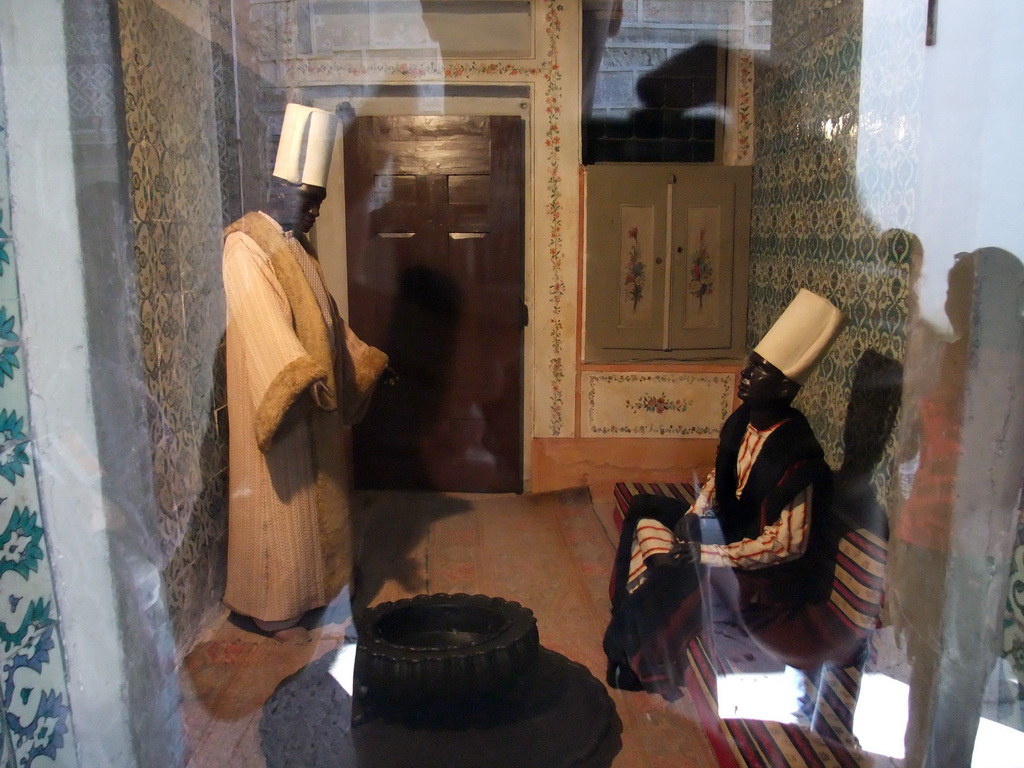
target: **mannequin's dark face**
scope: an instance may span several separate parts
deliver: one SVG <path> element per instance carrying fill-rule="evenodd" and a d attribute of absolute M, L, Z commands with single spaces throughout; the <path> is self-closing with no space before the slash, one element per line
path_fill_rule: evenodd
<path fill-rule="evenodd" d="M 275 180 L 270 191 L 266 213 L 273 217 L 286 231 L 290 230 L 300 234 L 306 234 L 311 229 L 320 213 L 320 207 L 326 197 L 326 189 L 317 186 L 294 184 Z"/>
<path fill-rule="evenodd" d="M 737 396 L 752 406 L 774 404 L 784 404 L 792 401 L 799 389 L 799 384 L 789 379 L 777 368 L 755 352 L 751 352 L 746 366 L 741 373 Z"/>

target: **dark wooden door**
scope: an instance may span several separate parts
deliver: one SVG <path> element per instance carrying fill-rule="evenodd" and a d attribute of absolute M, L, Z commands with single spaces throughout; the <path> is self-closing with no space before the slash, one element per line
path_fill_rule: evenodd
<path fill-rule="evenodd" d="M 362 338 L 388 352 L 398 380 L 379 387 L 366 418 L 354 430 L 355 484 L 359 488 L 494 492 L 522 491 L 524 267 L 523 225 L 524 161 L 522 120 L 514 117 L 359 117 L 348 126 L 344 140 L 350 321 Z"/>

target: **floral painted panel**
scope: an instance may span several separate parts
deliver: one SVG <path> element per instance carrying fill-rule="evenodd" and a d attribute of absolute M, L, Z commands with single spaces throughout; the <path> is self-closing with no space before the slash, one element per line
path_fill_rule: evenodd
<path fill-rule="evenodd" d="M 0 597 L 0 768 L 39 766 L 76 766 L 63 656 L 60 646 L 57 609 L 31 449 L 32 431 L 28 418 L 28 399 L 20 323 L 20 308 L 14 264 L 15 249 L 10 233 L 7 167 L 0 163 L 0 376 Z M 0 112 L 0 157 L 6 159 L 5 120 Z M 0 88 L 0 110 L 4 101 Z"/>
<path fill-rule="evenodd" d="M 721 261 L 720 225 L 721 209 L 716 207 L 692 207 L 687 209 L 687 260 L 688 276 L 687 297 L 684 324 L 686 328 L 711 328 L 716 326 L 719 316 L 718 307 L 720 291 L 716 290 Z"/>
<path fill-rule="evenodd" d="M 582 435 L 592 437 L 700 437 L 717 438 L 721 425 L 731 412 L 734 375 L 729 373 L 623 373 L 583 372 L 580 388 L 584 394 Z"/>
<path fill-rule="evenodd" d="M 652 320 L 652 302 L 650 278 L 652 270 L 650 261 L 654 250 L 653 238 L 654 230 L 654 209 L 649 206 L 621 206 L 620 256 L 622 284 L 619 294 L 618 325 L 623 328 L 649 328 Z"/>

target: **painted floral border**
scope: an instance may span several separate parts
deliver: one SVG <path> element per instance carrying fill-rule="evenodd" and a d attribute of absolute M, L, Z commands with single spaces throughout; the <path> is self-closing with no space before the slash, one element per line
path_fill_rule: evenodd
<path fill-rule="evenodd" d="M 754 59 L 752 53 L 744 51 L 739 53 L 736 70 L 738 75 L 736 110 L 735 165 L 750 165 L 753 160 L 753 142 L 754 124 L 753 120 L 754 90 Z"/>
<path fill-rule="evenodd" d="M 586 391 L 587 420 L 583 432 L 600 436 L 664 436 L 717 437 L 722 424 L 731 412 L 733 375 L 724 373 L 584 373 L 582 383 Z M 683 413 L 694 405 L 694 400 L 686 396 L 687 385 L 706 385 L 721 404 L 713 424 L 686 426 L 677 424 L 655 427 L 627 422 L 630 414 L 670 414 Z M 623 399 L 621 405 L 622 422 L 603 426 L 595 426 L 598 386 L 640 382 L 648 387 L 640 397 Z M 678 392 L 679 396 L 666 394 L 671 391 Z"/>

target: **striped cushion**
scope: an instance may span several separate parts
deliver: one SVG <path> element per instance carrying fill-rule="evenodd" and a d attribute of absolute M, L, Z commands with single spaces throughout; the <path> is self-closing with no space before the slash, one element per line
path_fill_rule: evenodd
<path fill-rule="evenodd" d="M 678 499 L 687 508 L 692 504 L 696 497 L 694 486 L 689 483 L 643 482 L 620 482 L 615 484 L 614 496 L 615 500 L 615 507 L 613 511 L 613 519 L 618 530 L 622 529 L 622 523 L 634 497 L 641 494 L 665 496 Z"/>
<path fill-rule="evenodd" d="M 717 682 L 719 675 L 729 675 L 734 671 L 728 659 L 717 655 L 713 644 L 705 637 L 697 636 L 687 647 L 688 668 L 685 673 L 686 686 L 701 724 L 715 755 L 716 764 L 724 768 L 856 768 L 860 764 L 855 756 L 837 739 L 826 739 L 802 725 L 744 718 L 723 717 L 718 709 Z M 751 653 L 756 655 L 760 651 L 751 644 Z"/>
<path fill-rule="evenodd" d="M 887 558 L 887 541 L 866 528 L 862 527 L 847 531 L 840 537 L 833 576 L 833 584 L 829 602 L 830 607 L 836 616 L 853 631 L 873 629 L 877 624 L 882 599 L 885 566 Z"/>

